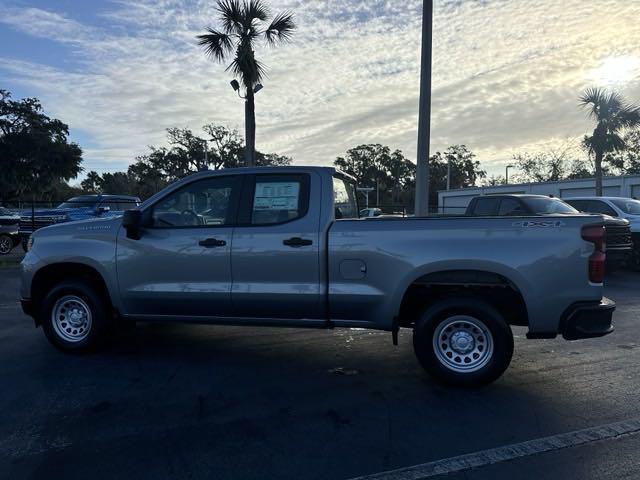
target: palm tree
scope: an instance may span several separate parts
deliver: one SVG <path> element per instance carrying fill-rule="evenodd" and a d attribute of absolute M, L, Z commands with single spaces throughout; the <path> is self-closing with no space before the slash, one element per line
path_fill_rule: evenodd
<path fill-rule="evenodd" d="M 210 27 L 208 33 L 198 36 L 199 45 L 203 47 L 207 56 L 220 63 L 232 60 L 227 68 L 240 78 L 245 91 L 245 123 L 246 137 L 245 158 L 247 166 L 255 166 L 255 109 L 254 96 L 256 89 L 266 75 L 265 66 L 255 58 L 254 49 L 259 40 L 264 39 L 269 46 L 275 46 L 289 41 L 296 26 L 291 12 L 282 12 L 270 18 L 269 10 L 262 0 L 219 0 L 217 6 L 222 27 L 220 31 Z M 236 90 L 240 87 L 232 82 Z"/>
<path fill-rule="evenodd" d="M 591 136 L 584 136 L 583 145 L 595 156 L 596 196 L 602 196 L 602 159 L 606 153 L 623 150 L 626 146 L 621 134 L 623 129 L 640 126 L 640 107 L 630 104 L 620 94 L 596 87 L 585 90 L 580 98 L 580 105 L 589 109 L 589 117 L 596 121 L 596 128 Z"/>

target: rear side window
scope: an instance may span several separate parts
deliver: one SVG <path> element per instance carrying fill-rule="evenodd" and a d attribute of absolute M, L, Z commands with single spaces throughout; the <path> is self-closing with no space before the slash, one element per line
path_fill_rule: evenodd
<path fill-rule="evenodd" d="M 493 216 L 497 214 L 498 206 L 500 199 L 487 197 L 488 198 L 480 198 L 476 200 L 476 202 L 473 213 L 474 215 L 483 216 Z"/>
<path fill-rule="evenodd" d="M 355 185 L 340 177 L 334 177 L 333 181 L 334 203 L 334 213 L 336 219 L 350 219 L 359 218 L 356 194 L 356 189 Z M 378 214 L 374 214 L 374 216 L 379 216 L 382 212 Z"/>
<path fill-rule="evenodd" d="M 251 212 L 251 225 L 270 225 L 288 222 L 304 217 L 307 213 L 309 201 L 309 180 L 307 175 L 260 175 L 256 176 Z"/>

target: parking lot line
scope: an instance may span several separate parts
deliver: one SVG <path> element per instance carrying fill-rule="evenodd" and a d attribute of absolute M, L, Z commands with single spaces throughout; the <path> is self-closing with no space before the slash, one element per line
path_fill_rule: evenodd
<path fill-rule="evenodd" d="M 485 450 L 417 465 L 355 478 L 350 480 L 419 480 L 481 467 L 520 458 L 559 450 L 640 433 L 640 417 L 628 420 L 532 440 Z"/>

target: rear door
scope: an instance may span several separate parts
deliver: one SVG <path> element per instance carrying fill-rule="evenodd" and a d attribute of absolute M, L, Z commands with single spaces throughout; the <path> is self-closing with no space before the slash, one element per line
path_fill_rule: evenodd
<path fill-rule="evenodd" d="M 319 319 L 324 317 L 320 276 L 321 265 L 319 228 L 321 200 L 321 179 L 317 173 L 305 173 L 253 175 L 246 179 L 238 225 L 234 231 L 232 251 L 232 267 L 233 275 L 232 298 L 234 315 L 240 317 L 294 319 Z"/>

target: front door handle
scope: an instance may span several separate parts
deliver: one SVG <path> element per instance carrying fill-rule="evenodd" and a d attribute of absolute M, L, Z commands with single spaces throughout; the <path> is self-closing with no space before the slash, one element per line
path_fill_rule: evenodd
<path fill-rule="evenodd" d="M 283 241 L 283 244 L 290 247 L 296 248 L 304 246 L 309 246 L 313 244 L 313 241 L 308 239 L 304 239 L 299 237 L 294 237 Z"/>
<path fill-rule="evenodd" d="M 218 240 L 214 238 L 208 238 L 210 239 L 206 239 L 199 242 L 199 245 L 206 248 L 213 248 L 226 246 L 226 241 L 222 240 Z"/>

